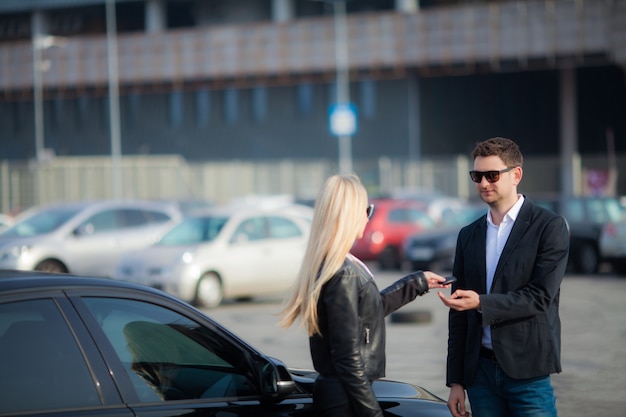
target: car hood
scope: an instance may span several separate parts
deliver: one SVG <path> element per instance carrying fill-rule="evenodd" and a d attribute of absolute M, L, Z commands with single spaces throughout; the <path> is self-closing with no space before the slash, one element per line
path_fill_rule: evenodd
<path fill-rule="evenodd" d="M 32 246 L 33 244 L 40 243 L 44 241 L 48 240 L 47 235 L 39 235 L 35 237 L 0 237 L 0 249 L 1 249 L 18 245 L 21 246 Z"/>
<path fill-rule="evenodd" d="M 380 379 L 373 382 L 373 390 L 378 398 L 390 397 L 397 398 L 409 398 L 435 401 L 439 402 L 443 400 L 422 387 L 417 386 L 407 383 L 384 379 Z M 290 368 L 289 371 L 293 379 L 298 385 L 302 389 L 312 394 L 314 382 L 318 375 L 316 371 L 311 370 Z"/>

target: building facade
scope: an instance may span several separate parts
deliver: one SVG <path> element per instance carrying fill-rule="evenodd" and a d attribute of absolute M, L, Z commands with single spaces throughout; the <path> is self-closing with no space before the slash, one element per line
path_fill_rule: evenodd
<path fill-rule="evenodd" d="M 338 62 L 344 61 L 348 99 L 357 110 L 357 128 L 351 139 L 350 155 L 356 160 L 374 160 L 383 156 L 417 161 L 427 158 L 468 154 L 477 141 L 498 135 L 518 140 L 526 156 L 561 156 L 562 192 L 572 192 L 572 160 L 575 155 L 626 154 L 626 14 L 626 0 L 353 0 L 345 2 L 304 0 L 5 0 L 0 5 L 0 160 L 40 160 L 53 156 L 101 156 L 116 152 L 125 156 L 175 154 L 191 161 L 338 159 L 338 139 L 329 132 L 329 107 L 338 101 Z M 341 26 L 339 3 L 345 5 L 345 47 L 337 56 Z M 112 129 L 118 132 L 119 143 L 112 140 Z"/>

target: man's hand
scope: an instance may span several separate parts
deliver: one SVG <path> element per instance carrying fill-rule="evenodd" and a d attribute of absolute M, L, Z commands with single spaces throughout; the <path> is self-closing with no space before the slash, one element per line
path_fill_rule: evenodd
<path fill-rule="evenodd" d="M 452 384 L 448 401 L 447 405 L 453 417 L 466 417 L 471 414 L 467 411 L 465 407 L 465 392 L 462 386 L 458 384 Z"/>
<path fill-rule="evenodd" d="M 437 293 L 442 302 L 447 306 L 458 311 L 463 311 L 475 309 L 480 309 L 480 300 L 479 296 L 475 291 L 469 290 L 457 290 L 448 297 L 447 297 L 441 292 Z"/>

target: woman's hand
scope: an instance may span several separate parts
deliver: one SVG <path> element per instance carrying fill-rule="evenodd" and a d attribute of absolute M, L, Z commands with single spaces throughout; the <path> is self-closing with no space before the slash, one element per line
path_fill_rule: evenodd
<path fill-rule="evenodd" d="M 438 288 L 448 288 L 452 285 L 450 284 L 446 285 L 442 285 L 442 283 L 447 279 L 443 276 L 442 276 L 430 271 L 423 271 L 423 272 L 427 279 L 428 283 L 429 289 Z"/>

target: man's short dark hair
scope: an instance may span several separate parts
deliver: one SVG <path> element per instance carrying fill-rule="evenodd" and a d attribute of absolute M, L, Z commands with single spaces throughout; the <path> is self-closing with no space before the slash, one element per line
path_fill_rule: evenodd
<path fill-rule="evenodd" d="M 514 166 L 523 166 L 523 156 L 517 144 L 510 139 L 499 137 L 494 137 L 478 143 L 472 152 L 472 157 L 474 160 L 478 157 L 497 156 L 505 163 L 507 167 Z"/>

